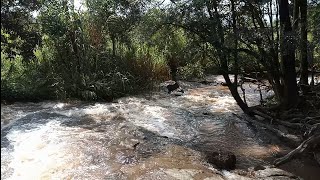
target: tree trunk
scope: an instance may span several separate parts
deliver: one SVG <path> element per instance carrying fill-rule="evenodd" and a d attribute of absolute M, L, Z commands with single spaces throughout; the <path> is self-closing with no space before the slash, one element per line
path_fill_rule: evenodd
<path fill-rule="evenodd" d="M 301 68 L 300 83 L 306 85 L 308 85 L 308 59 L 307 54 L 308 56 L 307 41 L 307 0 L 300 0 L 300 12 L 301 16 L 300 27 L 300 64 Z"/>
<path fill-rule="evenodd" d="M 251 112 L 249 107 L 248 106 L 242 99 L 240 96 L 236 86 L 232 83 L 229 77 L 228 73 L 223 73 L 223 76 L 229 89 L 231 93 L 231 94 L 237 103 L 244 113 L 249 114 L 247 115 L 252 115 L 252 112 Z"/>
<path fill-rule="evenodd" d="M 209 14 L 218 22 L 217 24 L 217 28 L 219 36 L 219 44 L 218 46 L 216 42 L 209 42 L 217 49 L 218 53 L 217 52 L 220 61 L 222 74 L 231 93 L 231 94 L 239 106 L 243 111 L 245 113 L 249 115 L 253 115 L 249 108 L 247 104 L 243 101 L 238 92 L 236 84 L 232 83 L 229 77 L 228 62 L 227 54 L 229 54 L 229 53 L 224 47 L 224 32 L 222 26 L 222 22 L 218 13 L 218 6 L 217 4 L 214 0 L 213 7 L 215 11 L 214 15 L 213 17 L 209 10 Z"/>
<path fill-rule="evenodd" d="M 112 43 L 112 54 L 114 58 L 116 54 L 116 43 L 115 45 L 116 41 L 115 43 L 115 37 L 111 37 Z"/>
<path fill-rule="evenodd" d="M 177 81 L 177 77 L 178 63 L 174 56 L 170 56 L 167 61 L 167 65 L 168 65 L 170 70 L 171 80 L 175 81 L 176 83 Z"/>
<path fill-rule="evenodd" d="M 304 1 L 302 0 L 294 0 L 293 15 L 293 23 L 292 27 L 293 25 L 293 30 L 296 31 L 297 31 L 298 27 L 299 15 L 301 13 L 299 13 L 301 1 Z"/>
<path fill-rule="evenodd" d="M 296 77 L 295 64 L 295 47 L 293 39 L 294 39 L 293 34 L 293 30 L 291 24 L 289 13 L 289 7 L 288 0 L 280 0 L 279 9 L 280 18 L 281 42 L 281 63 L 283 76 L 284 90 L 283 104 L 286 109 L 291 108 L 296 106 L 298 102 L 298 93 Z"/>
<path fill-rule="evenodd" d="M 281 66 L 279 60 L 279 40 L 280 36 L 279 32 L 279 1 L 277 0 L 275 0 L 276 12 L 275 33 L 276 31 L 275 43 L 274 48 L 272 53 L 273 63 L 275 67 L 271 75 L 273 77 L 272 80 L 274 85 L 273 88 L 277 99 L 280 103 L 282 101 L 283 93 L 283 84 L 281 84 L 281 72 L 280 68 Z"/>
<path fill-rule="evenodd" d="M 235 4 L 235 0 L 231 0 L 231 4 L 232 18 L 232 26 L 234 37 L 234 47 L 235 51 L 233 51 L 234 65 L 234 82 L 233 82 L 236 87 L 237 87 L 238 79 L 239 68 L 238 61 L 238 50 L 237 52 L 238 46 L 238 37 L 237 24 L 236 19 Z"/>

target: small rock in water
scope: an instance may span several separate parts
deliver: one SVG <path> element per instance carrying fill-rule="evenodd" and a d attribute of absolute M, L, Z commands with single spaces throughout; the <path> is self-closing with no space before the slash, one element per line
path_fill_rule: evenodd
<path fill-rule="evenodd" d="M 267 169 L 265 167 L 261 165 L 258 165 L 254 167 L 254 169 L 255 171 L 260 170 L 262 170 Z"/>
<path fill-rule="evenodd" d="M 223 86 L 227 86 L 227 83 L 223 82 L 219 83 Z"/>
<path fill-rule="evenodd" d="M 221 169 L 231 170 L 235 169 L 236 161 L 236 157 L 233 153 L 229 152 L 210 152 L 206 154 L 207 162 L 208 162 L 216 166 Z"/>
<path fill-rule="evenodd" d="M 136 148 L 140 143 L 141 142 L 139 142 L 138 142 L 132 146 L 135 150 Z"/>

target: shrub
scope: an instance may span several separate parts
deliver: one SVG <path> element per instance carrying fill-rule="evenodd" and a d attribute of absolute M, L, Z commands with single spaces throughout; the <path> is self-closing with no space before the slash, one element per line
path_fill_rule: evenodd
<path fill-rule="evenodd" d="M 195 62 L 197 63 L 190 63 L 183 67 L 179 68 L 179 70 L 178 72 L 182 79 L 201 78 L 204 77 L 205 73 L 204 75 L 204 69 L 202 65 L 201 66 L 200 62 Z"/>

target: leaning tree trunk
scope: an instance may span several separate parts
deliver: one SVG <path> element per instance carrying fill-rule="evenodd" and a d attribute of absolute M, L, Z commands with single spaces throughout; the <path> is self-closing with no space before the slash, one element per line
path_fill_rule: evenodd
<path fill-rule="evenodd" d="M 295 65 L 295 47 L 293 34 L 293 30 L 291 24 L 289 13 L 289 7 L 288 0 L 280 0 L 279 8 L 280 20 L 280 26 L 281 36 L 280 40 L 281 56 L 281 63 L 283 76 L 284 90 L 283 104 L 285 108 L 291 108 L 296 106 L 298 102 L 298 91 L 296 78 Z"/>
<path fill-rule="evenodd" d="M 231 94 L 237 103 L 240 108 L 241 108 L 243 112 L 249 115 L 252 115 L 252 113 L 250 109 L 246 103 L 244 102 L 239 94 L 238 90 L 236 85 L 232 83 L 229 77 L 229 74 L 227 73 L 223 73 L 223 76 L 229 89 L 231 93 Z"/>
<path fill-rule="evenodd" d="M 307 53 L 308 55 L 307 42 L 307 0 L 300 0 L 300 15 L 301 19 L 300 24 L 300 62 L 301 69 L 300 82 L 301 84 L 308 85 L 308 60 Z"/>
<path fill-rule="evenodd" d="M 246 103 L 244 102 L 239 94 L 237 87 L 237 82 L 232 83 L 229 77 L 228 61 L 227 54 L 229 53 L 224 46 L 224 32 L 221 19 L 219 14 L 218 11 L 218 4 L 214 1 L 213 0 L 214 15 L 210 11 L 209 13 L 211 17 L 212 18 L 216 20 L 217 24 L 216 23 L 219 36 L 219 44 L 215 41 L 210 43 L 217 49 L 218 53 L 218 56 L 220 61 L 222 74 L 231 93 L 231 94 L 239 106 L 243 111 L 245 113 L 249 115 L 253 115 L 250 109 Z M 235 26 L 236 22 L 236 21 L 234 12 L 233 13 L 234 20 L 233 22 Z M 233 54 L 236 55 L 238 54 Z"/>

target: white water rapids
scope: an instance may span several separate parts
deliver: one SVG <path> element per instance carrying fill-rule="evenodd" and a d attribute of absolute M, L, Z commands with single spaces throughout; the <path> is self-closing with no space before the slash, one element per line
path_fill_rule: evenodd
<path fill-rule="evenodd" d="M 210 164 L 206 163 L 201 154 L 204 150 L 214 150 L 219 149 L 231 151 L 237 156 L 237 168 L 245 168 L 258 164 L 268 164 L 264 159 L 281 150 L 273 141 L 255 131 L 231 113 L 242 113 L 226 87 L 219 85 L 205 85 L 193 82 L 181 82 L 182 87 L 185 88 L 185 94 L 181 96 L 170 95 L 164 92 L 153 93 L 132 97 L 122 98 L 113 103 L 55 102 L 27 103 L 17 103 L 1 107 L 1 179 L 14 179 L 29 180 L 44 179 L 191 179 L 220 178 Z M 259 94 L 253 85 L 246 91 L 248 104 L 259 102 Z M 223 81 L 221 76 L 213 76 L 210 80 L 218 82 Z"/>

